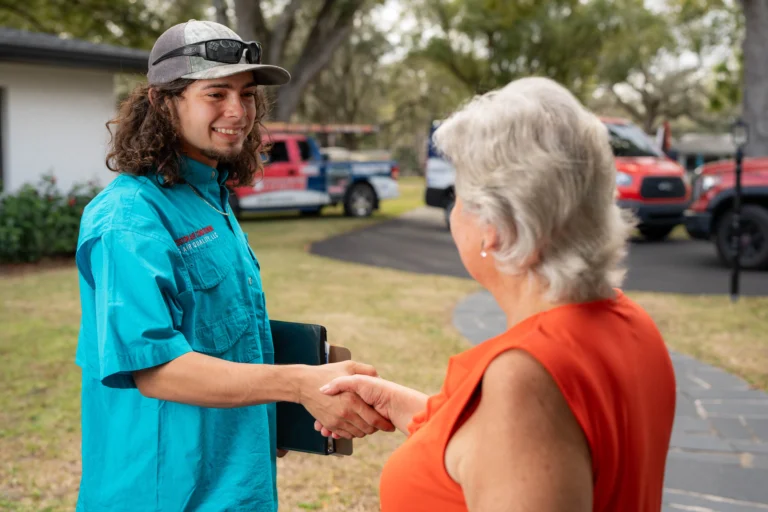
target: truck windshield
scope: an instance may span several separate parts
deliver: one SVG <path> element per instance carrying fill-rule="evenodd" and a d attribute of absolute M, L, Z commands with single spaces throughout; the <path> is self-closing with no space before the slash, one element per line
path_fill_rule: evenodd
<path fill-rule="evenodd" d="M 610 135 L 610 142 L 615 156 L 620 157 L 660 157 L 664 156 L 660 150 L 654 146 L 649 137 L 637 126 L 630 124 L 606 124 Z"/>

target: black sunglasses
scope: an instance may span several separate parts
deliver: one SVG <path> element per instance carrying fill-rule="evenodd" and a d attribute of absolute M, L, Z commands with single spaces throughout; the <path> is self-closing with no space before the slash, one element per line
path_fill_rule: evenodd
<path fill-rule="evenodd" d="M 262 49 L 261 44 L 255 41 L 247 42 L 231 39 L 216 39 L 192 44 L 178 48 L 166 53 L 154 61 L 152 65 L 155 65 L 164 60 L 175 57 L 182 56 L 196 56 L 204 58 L 206 60 L 230 64 L 234 64 L 239 63 L 245 50 L 248 50 L 246 54 L 246 61 L 250 64 L 261 64 Z"/>

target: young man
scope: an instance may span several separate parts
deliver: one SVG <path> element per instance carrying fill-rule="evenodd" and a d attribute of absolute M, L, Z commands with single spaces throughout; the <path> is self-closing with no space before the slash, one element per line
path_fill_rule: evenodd
<path fill-rule="evenodd" d="M 246 43 L 223 25 L 193 20 L 171 28 L 158 39 L 149 58 L 148 84 L 138 87 L 120 109 L 106 165 L 120 175 L 89 204 L 83 216 L 76 258 L 80 274 L 82 317 L 76 362 L 82 369 L 82 475 L 77 511 L 277 511 L 275 401 L 299 402 L 324 425 L 332 424 L 352 438 L 394 427 L 353 394 L 340 399 L 319 393 L 319 388 L 337 376 L 356 374 L 376 375 L 373 367 L 351 362 L 314 367 L 273 365 L 273 347 L 258 261 L 228 205 L 227 179 L 250 184 L 261 167 L 259 126 L 267 111 L 260 85 L 284 85 L 291 77 L 283 68 L 262 64 L 259 43 Z"/>

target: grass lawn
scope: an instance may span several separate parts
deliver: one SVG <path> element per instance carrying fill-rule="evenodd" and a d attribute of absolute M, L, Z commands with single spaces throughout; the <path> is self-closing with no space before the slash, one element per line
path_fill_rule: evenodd
<path fill-rule="evenodd" d="M 345 263 L 306 254 L 306 247 L 314 241 L 390 218 L 422 204 L 423 180 L 406 178 L 401 183 L 402 199 L 384 202 L 382 210 L 373 219 L 346 219 L 336 210 L 328 210 L 320 218 L 274 217 L 243 221 L 243 227 L 249 232 L 251 244 L 260 259 L 268 305 L 272 318 L 325 323 L 332 342 L 349 347 L 356 359 L 375 365 L 382 376 L 428 392 L 438 391 L 450 356 L 468 347 L 451 323 L 453 305 L 479 287 L 473 282 L 457 278 L 424 276 Z M 79 481 L 79 370 L 73 363 L 80 315 L 75 266 L 66 267 L 0 278 L 0 471 L 0 510 L 73 510 Z M 768 389 L 768 299 L 746 299 L 734 306 L 725 298 L 691 297 L 643 293 L 631 294 L 652 313 L 672 347 L 735 371 L 761 387 Z M 381 434 L 356 441 L 356 456 L 344 460 L 293 453 L 278 461 L 282 511 L 321 510 L 378 511 L 378 475 L 389 453 L 405 439 L 399 434 Z"/>

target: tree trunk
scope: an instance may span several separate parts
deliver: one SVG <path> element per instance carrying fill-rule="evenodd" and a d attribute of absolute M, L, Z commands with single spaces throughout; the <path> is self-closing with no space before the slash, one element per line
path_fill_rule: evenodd
<path fill-rule="evenodd" d="M 235 0 L 235 9 L 237 20 L 237 33 L 244 41 L 256 40 L 265 43 L 269 41 L 270 37 L 270 33 L 265 21 L 259 0 Z"/>
<path fill-rule="evenodd" d="M 296 110 L 301 101 L 301 96 L 303 92 L 304 88 L 299 86 L 293 82 L 294 76 L 291 83 L 280 87 L 276 94 L 276 99 L 271 118 L 275 121 L 282 122 L 290 122 L 293 114 Z"/>
<path fill-rule="evenodd" d="M 363 7 L 364 0 L 325 0 L 304 44 L 297 62 L 290 70 L 291 82 L 274 90 L 277 98 L 272 118 L 276 121 L 289 121 L 299 106 L 302 94 L 309 83 L 330 61 L 335 51 L 351 34 L 356 13 Z M 301 0 L 292 0 L 284 6 L 284 10 L 277 19 L 272 30 L 267 26 L 260 0 L 235 0 L 238 34 L 245 40 L 254 39 L 263 42 L 268 60 L 266 64 L 284 65 L 281 60 L 295 21 L 296 14 L 302 4 Z"/>
<path fill-rule="evenodd" d="M 746 156 L 768 156 L 768 50 L 768 2 L 764 0 L 742 0 L 746 26 L 746 34 L 743 45 L 744 57 L 744 80 L 743 113 L 744 119 L 749 127 L 749 142 L 745 150 Z"/>
<path fill-rule="evenodd" d="M 230 28 L 230 21 L 227 12 L 227 5 L 225 0 L 213 0 L 213 6 L 215 13 L 216 22 L 226 26 Z"/>
<path fill-rule="evenodd" d="M 294 26 L 296 13 L 301 5 L 301 0 L 291 0 L 290 4 L 287 5 L 275 23 L 271 33 L 270 41 L 265 41 L 269 46 L 266 51 L 268 58 L 267 63 L 280 65 L 284 56 L 287 43 Z"/>
<path fill-rule="evenodd" d="M 657 115 L 653 109 L 649 110 L 646 106 L 646 114 L 643 119 L 643 124 L 642 128 L 645 133 L 649 134 L 653 132 L 656 122 Z"/>
<path fill-rule="evenodd" d="M 298 62 L 291 70 L 291 82 L 279 88 L 277 103 L 274 113 L 274 120 L 288 122 L 300 103 L 301 95 L 309 83 L 330 61 L 334 53 L 341 43 L 348 38 L 353 28 L 351 20 L 347 26 L 339 27 L 320 43 L 313 43 L 311 35 Z"/>

